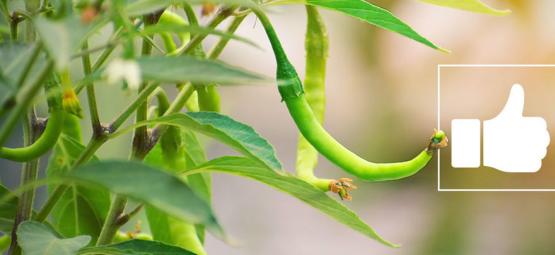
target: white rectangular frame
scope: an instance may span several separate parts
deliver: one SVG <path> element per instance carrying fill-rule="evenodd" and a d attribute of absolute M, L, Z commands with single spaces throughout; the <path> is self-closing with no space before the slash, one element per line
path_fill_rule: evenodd
<path fill-rule="evenodd" d="M 441 68 L 458 67 L 525 67 L 525 68 L 532 67 L 555 67 L 555 64 L 438 64 L 437 69 L 437 128 L 440 129 L 441 117 L 440 110 L 441 102 L 440 98 L 441 86 Z M 536 189 L 532 188 L 498 189 L 490 188 L 492 189 L 484 188 L 471 189 L 461 188 L 454 189 L 446 188 L 441 188 L 440 179 L 440 169 L 441 167 L 440 152 L 438 149 L 437 156 L 437 191 L 440 192 L 555 192 L 555 188 L 538 188 Z"/>

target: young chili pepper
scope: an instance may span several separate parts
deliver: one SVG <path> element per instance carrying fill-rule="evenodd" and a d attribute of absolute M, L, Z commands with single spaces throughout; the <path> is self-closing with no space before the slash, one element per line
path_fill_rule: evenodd
<path fill-rule="evenodd" d="M 432 157 L 434 150 L 446 146 L 447 141 L 445 135 L 442 131 L 436 131 L 430 140 L 430 144 L 420 153 L 414 158 L 408 161 L 392 163 L 375 163 L 364 160 L 356 154 L 347 149 L 330 135 L 321 125 L 311 108 L 305 97 L 302 84 L 293 65 L 290 63 L 272 26 L 266 15 L 262 12 L 258 10 L 253 10 L 261 22 L 265 30 L 273 49 L 277 65 L 276 77 L 278 82 L 278 89 L 283 101 L 285 102 L 289 112 L 303 136 L 311 143 L 311 145 L 329 160 L 351 174 L 368 181 L 380 181 L 400 179 L 414 174 L 424 167 L 428 163 Z"/>
<path fill-rule="evenodd" d="M 61 133 L 64 124 L 65 114 L 66 114 L 62 106 L 65 102 L 66 98 L 61 99 L 62 97 L 59 84 L 52 83 L 47 86 L 46 91 L 48 98 L 49 110 L 50 114 L 45 129 L 38 139 L 32 144 L 28 146 L 17 148 L 0 147 L 0 158 L 3 158 L 19 162 L 26 162 L 37 158 L 43 155 L 55 145 Z"/>
<path fill-rule="evenodd" d="M 181 32 L 177 33 L 180 41 L 180 46 L 178 49 L 175 43 L 172 36 L 169 32 L 161 32 L 160 35 L 163 41 L 166 51 L 171 55 L 181 51 L 185 47 L 187 43 L 190 39 L 190 33 L 186 32 Z M 162 25 L 184 25 L 182 26 L 189 25 L 187 21 L 177 14 L 166 9 L 161 16 L 157 24 Z"/>
<path fill-rule="evenodd" d="M 155 208 L 147 206 L 146 213 L 150 224 L 159 221 L 165 221 L 169 229 L 165 230 L 158 228 L 151 228 L 152 235 L 156 240 L 170 243 L 184 248 L 200 255 L 206 255 L 205 251 L 197 230 L 195 224 L 179 219 L 167 215 Z M 176 172 L 186 168 L 187 163 L 186 158 L 185 148 L 183 144 L 180 129 L 177 127 L 169 126 L 160 139 L 159 143 L 161 155 L 161 159 L 165 170 L 172 172 Z M 156 96 L 158 103 L 158 115 L 161 116 L 166 112 L 170 104 L 163 90 L 159 90 Z M 183 177 L 183 180 L 190 183 L 189 177 Z M 149 157 L 144 161 L 149 163 Z"/>

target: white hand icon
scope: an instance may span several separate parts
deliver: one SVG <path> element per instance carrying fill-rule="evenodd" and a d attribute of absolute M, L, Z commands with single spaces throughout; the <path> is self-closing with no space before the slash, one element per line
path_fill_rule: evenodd
<path fill-rule="evenodd" d="M 515 84 L 512 88 L 507 103 L 501 112 L 495 118 L 484 121 L 484 136 L 483 140 L 484 162 L 484 166 L 490 166 L 505 172 L 537 172 L 541 167 L 541 160 L 546 156 L 546 149 L 550 142 L 550 138 L 545 120 L 540 117 L 525 117 L 522 115 L 524 107 L 524 91 L 521 85 Z"/>
<path fill-rule="evenodd" d="M 524 107 L 524 91 L 521 85 L 514 83 L 506 104 L 502 110 L 495 118 L 484 121 L 483 134 L 483 164 L 497 169 L 504 172 L 537 172 L 541 167 L 542 160 L 546 154 L 546 149 L 550 142 L 550 138 L 545 120 L 540 117 L 526 117 L 522 115 Z M 454 119 L 452 123 L 452 167 L 478 167 L 480 158 L 479 151 L 479 140 L 480 124 L 478 120 L 472 120 Z"/>

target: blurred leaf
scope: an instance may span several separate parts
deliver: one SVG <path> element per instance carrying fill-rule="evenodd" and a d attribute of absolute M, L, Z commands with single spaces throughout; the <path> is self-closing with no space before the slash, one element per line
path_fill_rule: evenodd
<path fill-rule="evenodd" d="M 61 236 L 45 225 L 35 221 L 25 221 L 19 225 L 17 232 L 18 242 L 21 247 L 25 255 L 75 255 L 79 249 L 87 245 L 91 239 L 89 236 L 78 236 L 71 238 L 64 239 Z"/>
<path fill-rule="evenodd" d="M 217 140 L 235 149 L 244 155 L 260 162 L 271 169 L 278 170 L 282 169 L 281 164 L 277 158 L 273 147 L 267 140 L 263 138 L 251 127 L 235 120 L 225 115 L 213 112 L 189 112 L 185 114 L 177 113 L 151 120 L 138 123 L 133 127 L 154 124 L 158 124 L 176 126 L 204 134 Z M 124 130 L 119 133 L 126 132 Z"/>
<path fill-rule="evenodd" d="M 110 206 L 110 195 L 107 190 L 97 187 L 93 188 L 72 183 L 69 188 L 60 199 L 53 209 L 51 215 L 53 219 L 52 225 L 64 236 L 88 235 L 93 236 L 93 243 L 100 232 L 104 221 Z M 48 162 L 47 173 L 48 177 L 63 176 L 69 172 L 74 162 L 80 155 L 84 148 L 79 142 L 64 134 L 62 134 L 59 139 Z M 94 156 L 92 161 L 99 160 Z"/>
<path fill-rule="evenodd" d="M 223 237 L 223 232 L 214 215 L 209 205 L 195 194 L 180 178 L 170 174 L 138 162 L 128 161 L 100 161 L 87 164 L 76 169 L 67 175 L 71 179 L 105 187 L 114 193 L 130 197 L 139 201 L 157 208 L 178 218 L 190 221 L 196 223 L 204 223 L 212 233 L 219 237 Z"/>
<path fill-rule="evenodd" d="M 71 55 L 77 51 L 85 39 L 88 32 L 89 32 L 90 26 L 85 26 L 75 15 L 61 20 L 51 20 L 42 16 L 38 16 L 34 21 L 35 27 L 47 51 L 52 59 L 54 60 L 57 70 L 63 70 L 68 66 L 71 59 Z"/>
<path fill-rule="evenodd" d="M 160 210 L 151 206 L 147 206 L 145 211 L 147 216 L 151 232 L 154 239 L 161 242 L 174 245 L 191 251 L 198 255 L 206 255 L 204 248 L 197 235 L 195 225 L 182 219 L 175 218 Z"/>
<path fill-rule="evenodd" d="M 192 132 L 188 130 L 182 130 L 182 142 L 185 149 L 185 156 L 188 169 L 206 162 L 206 157 L 203 145 L 201 144 L 196 135 Z M 188 176 L 188 183 L 191 188 L 200 196 L 208 202 L 210 202 L 211 193 L 210 188 L 210 184 L 211 182 L 209 174 L 199 174 L 197 175 L 192 175 Z"/>
<path fill-rule="evenodd" d="M 478 0 L 420 0 L 426 3 L 447 7 L 464 10 L 472 12 L 487 14 L 498 16 L 504 16 L 510 14 L 512 11 L 507 9 L 503 10 L 497 10 Z"/>
<path fill-rule="evenodd" d="M 194 252 L 196 254 L 202 255 L 206 254 L 202 244 L 196 233 L 195 225 L 187 221 L 173 217 L 167 213 L 151 206 L 147 206 L 145 210 L 153 239 L 161 242 L 178 246 Z M 168 169 L 176 165 L 174 164 L 166 162 L 167 158 L 163 154 L 161 143 L 164 140 L 160 140 L 144 159 L 145 163 L 154 167 L 161 168 L 168 168 L 167 171 L 171 172 L 175 172 L 176 169 Z M 182 155 L 175 155 L 180 158 L 185 158 L 184 151 L 181 149 L 177 152 Z M 184 177 L 180 177 L 185 181 L 188 179 Z M 167 131 L 164 135 L 168 135 Z M 183 163 L 186 161 L 178 161 Z M 192 187 L 191 189 L 196 192 Z"/>
<path fill-rule="evenodd" d="M 185 249 L 155 241 L 141 240 L 136 239 L 118 243 L 104 246 L 96 247 L 92 247 L 86 248 L 81 250 L 78 254 L 83 255 L 90 254 L 98 255 L 96 254 L 109 255 L 195 255 L 195 254 Z"/>
<path fill-rule="evenodd" d="M 11 243 L 11 235 L 6 234 L 2 236 L 0 236 L 0 252 L 5 253 L 3 252 L 7 251 Z"/>
<path fill-rule="evenodd" d="M 169 32 L 174 33 L 187 33 L 205 35 L 216 35 L 224 39 L 233 39 L 256 47 L 260 47 L 256 43 L 249 39 L 244 37 L 218 30 L 200 26 L 190 25 L 168 24 L 159 24 L 148 26 L 141 32 L 145 35 L 150 35 Z"/>
<path fill-rule="evenodd" d="M 125 9 L 129 16 L 138 16 L 154 12 L 160 10 L 164 9 L 171 5 L 176 5 L 184 3 L 193 4 L 191 5 L 209 3 L 231 5 L 236 5 L 255 8 L 256 6 L 253 1 L 247 0 L 138 0 L 127 5 Z"/>
<path fill-rule="evenodd" d="M 255 161 L 247 158 L 227 156 L 212 160 L 195 168 L 186 171 L 185 175 L 200 173 L 210 171 L 217 171 L 240 176 L 251 178 L 266 184 L 291 195 L 314 207 L 324 213 L 338 221 L 370 238 L 388 246 L 395 247 L 397 246 L 385 240 L 381 237 L 369 226 L 365 223 L 352 211 L 339 202 L 331 198 L 324 192 L 298 178 L 285 173 L 281 174 L 272 171 Z"/>
<path fill-rule="evenodd" d="M 345 14 L 363 21 L 377 26 L 381 28 L 395 32 L 435 49 L 442 51 L 448 51 L 442 48 L 441 48 L 422 36 L 405 23 L 388 11 L 364 0 L 277 0 L 274 4 L 305 4 L 325 8 Z"/>
<path fill-rule="evenodd" d="M 162 82 L 181 82 L 186 81 L 203 83 L 216 82 L 219 84 L 240 84 L 250 82 L 265 80 L 263 76 L 235 67 L 228 65 L 223 62 L 196 58 L 189 56 L 177 56 L 173 57 L 153 56 L 147 56 L 136 59 L 140 66 L 142 75 L 144 80 L 150 80 Z"/>
<path fill-rule="evenodd" d="M 28 45 L 21 43 L 8 42 L 4 43 L 0 43 L 0 105 L 4 104 L 5 100 L 13 96 L 18 90 L 16 83 L 21 75 L 25 66 L 30 60 L 36 45 Z M 35 64 L 27 74 L 26 81 L 30 81 L 36 79 L 37 71 L 41 69 L 45 63 L 44 58 L 38 57 L 36 60 Z"/>
<path fill-rule="evenodd" d="M 183 147 L 186 148 L 185 153 L 187 167 L 191 168 L 206 162 L 206 158 L 204 146 L 200 142 L 194 132 L 187 130 L 182 130 L 182 137 Z M 192 190 L 193 190 L 202 198 L 210 204 L 211 202 L 211 173 L 201 173 L 187 176 L 188 183 Z M 199 240 L 204 244 L 205 234 L 204 226 L 198 223 L 195 227 Z"/>
<path fill-rule="evenodd" d="M 16 196 L 14 196 L 5 203 L 0 204 L 0 232 L 6 233 L 10 233 L 14 223 L 14 219 L 16 214 L 17 208 L 18 200 Z M 0 184 L 0 197 L 5 197 L 11 192 L 7 188 Z"/>

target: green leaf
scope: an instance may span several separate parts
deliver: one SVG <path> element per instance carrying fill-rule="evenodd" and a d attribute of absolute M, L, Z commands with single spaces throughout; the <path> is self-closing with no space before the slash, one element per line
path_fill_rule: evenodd
<path fill-rule="evenodd" d="M 156 208 L 147 205 L 145 210 L 153 239 L 159 241 L 181 247 L 200 255 L 206 254 L 194 224 L 174 217 Z M 198 146 L 200 144 L 195 144 L 188 141 L 186 144 L 177 127 L 170 127 L 164 134 L 157 145 L 148 154 L 145 159 L 146 164 L 165 169 L 170 172 L 185 168 L 186 160 L 185 149 L 188 150 L 190 145 Z M 189 185 L 193 191 L 208 203 L 208 200 L 203 192 L 198 190 L 198 185 L 192 187 L 191 184 L 198 184 L 193 180 L 199 178 L 192 178 L 182 177 Z M 173 140 L 166 140 L 166 138 L 177 139 L 177 141 Z M 191 177 L 198 176 L 202 176 L 202 174 L 189 176 Z M 173 134 L 177 130 L 177 135 Z"/>
<path fill-rule="evenodd" d="M 27 45 L 22 43 L 10 42 L 0 43 L 0 105 L 3 105 L 7 99 L 15 95 L 18 90 L 16 86 L 25 66 L 30 60 L 36 45 Z M 37 70 L 40 70 L 44 66 L 45 62 L 43 57 L 38 57 L 36 60 L 34 65 L 26 76 L 26 81 L 31 81 L 37 78 Z"/>
<path fill-rule="evenodd" d="M 281 164 L 277 158 L 274 149 L 270 143 L 259 135 L 253 128 L 245 124 L 239 122 L 225 115 L 214 112 L 189 112 L 185 114 L 181 113 L 177 113 L 151 120 L 135 124 L 132 128 L 145 125 L 158 124 L 176 126 L 203 134 L 213 138 L 233 148 L 244 155 L 260 162 L 270 168 L 276 170 L 282 170 Z M 123 130 L 115 134 L 119 135 L 127 130 Z"/>
<path fill-rule="evenodd" d="M 185 220 L 176 218 L 163 211 L 151 206 L 146 206 L 145 210 L 153 239 L 159 241 L 169 244 L 175 245 L 192 251 L 197 254 L 204 255 L 206 253 L 196 233 L 195 225 Z M 160 143 L 158 143 L 149 153 L 145 158 L 144 162 L 149 165 L 160 168 L 167 168 L 172 164 L 167 164 L 164 160 Z M 166 169 L 170 172 L 175 172 L 175 169 Z M 181 178 L 186 181 L 187 178 Z M 185 155 L 181 155 L 182 159 Z"/>
<path fill-rule="evenodd" d="M 34 20 L 34 24 L 44 46 L 52 59 L 54 60 L 57 70 L 64 70 L 69 64 L 72 54 L 78 50 L 86 36 L 91 26 L 86 26 L 80 21 L 78 17 L 73 16 L 60 20 L 51 20 L 42 16 L 39 16 Z"/>
<path fill-rule="evenodd" d="M 183 146 L 185 149 L 185 155 L 187 167 L 190 168 L 194 167 L 206 162 L 206 157 L 203 146 L 198 139 L 194 133 L 188 130 L 183 130 L 181 133 Z M 210 203 L 211 193 L 210 187 L 211 185 L 211 179 L 210 174 L 199 174 L 197 175 L 192 175 L 188 176 L 188 183 L 191 188 L 202 198 L 206 201 Z"/>
<path fill-rule="evenodd" d="M 197 234 L 195 225 L 181 219 L 175 218 L 156 208 L 147 205 L 146 210 L 146 214 L 148 219 L 151 232 L 155 240 L 178 246 L 191 251 L 198 255 L 206 255 L 204 248 Z"/>
<path fill-rule="evenodd" d="M 65 239 L 55 232 L 52 229 L 45 225 L 35 221 L 25 221 L 19 225 L 17 232 L 18 242 L 21 247 L 25 255 L 72 255 L 76 254 L 78 250 L 87 245 L 91 239 L 89 236 L 79 236 Z"/>
<path fill-rule="evenodd" d="M 365 223 L 352 211 L 339 202 L 331 198 L 324 192 L 298 178 L 285 173 L 281 174 L 272 171 L 255 161 L 247 158 L 227 156 L 212 160 L 195 168 L 186 171 L 185 175 L 201 173 L 208 171 L 217 171 L 240 176 L 251 178 L 266 184 L 295 197 L 310 205 L 338 221 L 372 239 L 389 246 L 396 247 L 396 245 L 387 241 L 381 237 L 369 226 Z"/>
<path fill-rule="evenodd" d="M 252 46 L 259 47 L 256 43 L 249 39 L 244 37 L 238 36 L 234 34 L 229 33 L 205 27 L 192 25 L 168 24 L 163 24 L 159 23 L 152 26 L 147 26 L 141 33 L 145 35 L 150 35 L 162 33 L 187 33 L 205 35 L 216 35 L 224 39 L 232 39 L 248 44 Z"/>
<path fill-rule="evenodd" d="M 83 255 L 88 254 L 92 254 L 96 255 L 100 254 L 105 255 L 196 255 L 189 251 L 182 248 L 165 244 L 160 242 L 134 239 L 129 241 L 103 246 L 86 248 L 80 251 L 78 254 Z"/>
<path fill-rule="evenodd" d="M 219 237 L 224 237 L 223 232 L 214 215 L 211 208 L 204 200 L 200 198 L 178 177 L 139 162 L 127 161 L 100 161 L 87 164 L 76 169 L 67 175 L 70 179 L 104 187 L 117 194 L 124 195 L 159 209 L 175 217 L 195 223 L 201 223 L 206 225 L 208 230 Z"/>
<path fill-rule="evenodd" d="M 16 214 L 18 201 L 17 197 L 13 196 L 15 197 L 10 198 L 7 202 L 0 204 L 0 232 L 6 233 L 10 233 L 14 223 L 14 219 Z M 10 192 L 7 188 L 0 184 L 0 197 L 6 197 Z"/>
<path fill-rule="evenodd" d="M 195 134 L 188 130 L 182 130 L 181 136 L 182 136 L 183 147 L 186 148 L 185 153 L 186 162 L 188 169 L 206 162 L 205 150 Z M 203 173 L 199 174 L 195 174 L 187 176 L 188 183 L 192 190 L 193 190 L 202 198 L 210 204 L 211 202 L 211 191 L 212 179 L 210 173 Z M 196 224 L 196 231 L 201 243 L 204 243 L 205 233 L 204 226 L 201 224 Z"/>
<path fill-rule="evenodd" d="M 502 10 L 495 9 L 482 2 L 478 0 L 420 0 L 426 3 L 447 7 L 464 10 L 472 12 L 480 13 L 498 16 L 504 16 L 510 14 L 511 10 L 506 9 Z"/>
<path fill-rule="evenodd" d="M 69 188 L 60 199 L 53 209 L 51 214 L 53 219 L 52 225 L 64 236 L 88 235 L 93 236 L 93 243 L 100 232 L 110 206 L 110 195 L 108 191 L 97 187 L 93 188 L 72 183 Z M 80 143 L 67 135 L 62 134 L 54 148 L 53 153 L 50 158 L 47 169 L 47 176 L 51 177 L 62 176 L 68 173 L 75 160 L 79 157 L 84 148 Z M 93 157 L 92 161 L 97 161 L 97 157 Z"/>
<path fill-rule="evenodd" d="M 294 3 L 303 4 L 326 8 L 331 10 L 340 12 L 347 15 L 368 23 L 390 31 L 395 32 L 435 49 L 442 51 L 447 51 L 433 43 L 419 34 L 408 25 L 395 16 L 389 11 L 375 5 L 364 0 L 278 0 L 275 4 L 290 4 Z"/>
<path fill-rule="evenodd" d="M 127 5 L 125 9 L 129 16 L 138 16 L 154 12 L 160 10 L 164 9 L 171 5 L 176 5 L 184 3 L 193 4 L 213 3 L 216 4 L 237 5 L 247 7 L 257 7 L 252 1 L 248 0 L 208 0 L 210 1 L 202 0 L 138 0 Z"/>
<path fill-rule="evenodd" d="M 236 67 L 231 66 L 219 61 L 202 59 L 189 56 L 176 56 L 172 57 L 156 56 L 147 56 L 136 59 L 140 66 L 142 75 L 144 80 L 150 80 L 162 82 L 181 82 L 186 81 L 202 83 L 206 83 L 215 82 L 219 84 L 236 84 L 251 83 L 257 81 L 268 80 L 265 77 Z"/>

